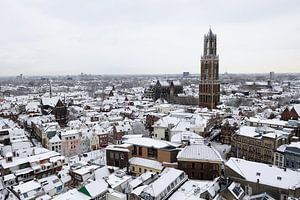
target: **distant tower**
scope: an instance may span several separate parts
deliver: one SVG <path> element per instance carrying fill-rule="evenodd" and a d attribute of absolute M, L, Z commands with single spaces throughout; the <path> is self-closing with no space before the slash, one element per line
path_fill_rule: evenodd
<path fill-rule="evenodd" d="M 275 72 L 270 72 L 270 80 L 273 81 L 275 80 Z"/>
<path fill-rule="evenodd" d="M 210 109 L 216 108 L 220 101 L 220 93 L 219 70 L 219 58 L 217 54 L 217 38 L 215 34 L 214 35 L 210 28 L 208 34 L 204 36 L 204 50 L 203 55 L 201 58 L 201 71 L 199 89 L 199 106 L 202 107 L 207 107 Z"/>
<path fill-rule="evenodd" d="M 48 79 L 49 85 L 49 90 L 50 98 L 52 98 L 52 86 L 51 81 L 52 80 Z"/>

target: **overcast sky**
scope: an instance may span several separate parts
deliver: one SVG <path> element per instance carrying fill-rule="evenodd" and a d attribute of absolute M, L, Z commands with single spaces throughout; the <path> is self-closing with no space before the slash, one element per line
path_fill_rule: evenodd
<path fill-rule="evenodd" d="M 217 35 L 218 43 L 218 52 L 220 60 L 220 72 L 232 73 L 237 72 L 257 73 L 264 72 L 300 72 L 300 0 L 294 0 L 173 0 L 29 0 L 0 0 L 0 76 L 23 74 L 28 75 L 46 75 L 90 73 L 95 74 L 164 74 L 181 73 L 186 70 L 192 73 L 200 73 L 200 59 L 203 52 L 203 35 L 208 32 L 210 26 Z"/>

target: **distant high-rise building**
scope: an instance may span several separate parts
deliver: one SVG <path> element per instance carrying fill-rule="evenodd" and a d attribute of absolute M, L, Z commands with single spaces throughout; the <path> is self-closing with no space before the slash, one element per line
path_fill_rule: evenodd
<path fill-rule="evenodd" d="M 270 72 L 270 79 L 272 82 L 275 78 L 275 72 Z"/>
<path fill-rule="evenodd" d="M 187 77 L 191 74 L 189 72 L 183 72 L 183 77 Z"/>
<path fill-rule="evenodd" d="M 217 108 L 215 107 L 219 104 L 220 98 L 220 93 L 219 70 L 219 58 L 217 54 L 217 37 L 215 33 L 214 35 L 211 29 L 209 29 L 209 33 L 204 36 L 204 50 L 203 55 L 201 58 L 201 71 L 199 89 L 199 106 L 202 107 L 207 107 L 210 109 Z"/>

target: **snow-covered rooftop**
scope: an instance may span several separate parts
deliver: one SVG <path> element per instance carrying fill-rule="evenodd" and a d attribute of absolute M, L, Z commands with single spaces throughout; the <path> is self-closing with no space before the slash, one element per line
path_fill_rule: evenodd
<path fill-rule="evenodd" d="M 172 143 L 160 140 L 156 140 L 151 138 L 141 137 L 143 138 L 131 138 L 125 141 L 124 142 L 124 143 L 131 144 L 139 146 L 142 146 L 150 148 L 152 147 L 158 149 L 166 148 L 172 146 L 177 146 L 176 144 L 172 145 Z"/>
<path fill-rule="evenodd" d="M 194 144 L 186 146 L 183 150 L 181 150 L 177 156 L 177 159 L 180 161 L 208 161 L 213 162 L 220 163 L 223 161 L 218 151 L 214 149 L 215 148 L 211 146 L 207 146 L 206 144 Z"/>
<path fill-rule="evenodd" d="M 149 168 L 151 168 L 157 170 L 162 170 L 163 168 L 162 164 L 160 162 L 153 160 L 143 158 L 135 157 L 134 157 L 129 160 L 129 162 L 130 164 L 135 165 L 143 166 Z"/>
<path fill-rule="evenodd" d="M 258 179 L 260 184 L 267 185 L 274 187 L 286 189 L 294 189 L 300 187 L 300 171 L 294 171 L 290 169 L 283 169 L 278 167 L 274 165 L 270 165 L 256 162 L 248 161 L 243 159 L 235 158 L 231 157 L 226 163 L 227 168 L 228 167 L 244 178 L 245 180 L 256 183 Z"/>

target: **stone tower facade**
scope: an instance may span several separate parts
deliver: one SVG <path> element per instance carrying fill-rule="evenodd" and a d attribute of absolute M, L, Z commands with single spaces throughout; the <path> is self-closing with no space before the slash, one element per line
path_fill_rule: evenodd
<path fill-rule="evenodd" d="M 216 108 L 220 101 L 220 93 L 219 70 L 219 58 L 217 54 L 217 38 L 215 33 L 214 35 L 210 28 L 209 33 L 204 36 L 204 50 L 203 55 L 201 58 L 201 71 L 199 89 L 199 106 L 202 107 L 206 107 L 210 109 Z"/>

